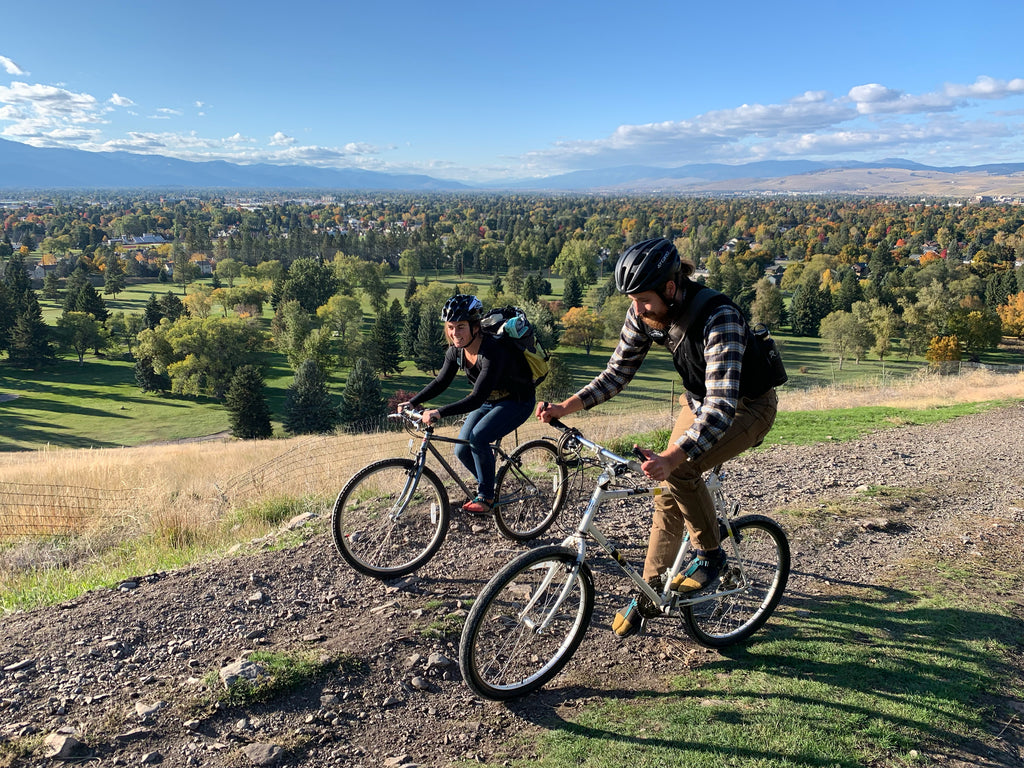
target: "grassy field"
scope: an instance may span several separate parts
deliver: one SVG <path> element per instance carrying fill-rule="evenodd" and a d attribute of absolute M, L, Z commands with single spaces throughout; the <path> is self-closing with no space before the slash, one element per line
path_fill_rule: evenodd
<path fill-rule="evenodd" d="M 135 384 L 132 360 L 87 356 L 82 367 L 70 356 L 41 371 L 20 371 L 0 364 L 0 396 L 14 397 L 0 402 L 0 416 L 5 424 L 0 437 L 0 452 L 62 448 L 134 446 L 155 442 L 188 439 L 220 433 L 228 429 L 228 414 L 221 404 L 211 399 L 142 393 Z M 827 387 L 880 386 L 914 375 L 925 364 L 919 359 L 864 360 L 859 363 L 846 361 L 840 370 L 819 340 L 781 335 L 777 337 L 791 377 L 787 391 L 812 391 Z M 607 410 L 623 412 L 661 402 L 670 412 L 680 392 L 679 381 L 668 355 L 655 349 L 625 393 L 605 406 Z M 271 351 L 266 354 L 266 394 L 277 436 L 282 436 L 281 420 L 288 386 L 292 383 L 293 372 L 281 354 Z M 580 386 L 602 370 L 614 346 L 614 337 L 598 344 L 588 356 L 581 348 L 561 346 L 554 351 L 574 373 L 573 386 Z M 104 297 L 110 312 L 141 312 L 151 294 L 181 293 L 176 285 L 156 282 L 130 285 L 118 298 Z M 400 390 L 418 391 L 432 378 L 406 362 L 401 372 L 381 382 L 386 397 Z M 984 362 L 1024 366 L 1024 348 L 1009 345 L 986 355 Z M 403 276 L 389 277 L 389 297 L 403 299 L 406 281 Z M 466 380 L 461 379 L 437 401 L 441 404 L 464 396 Z M 41 301 L 46 321 L 54 324 L 62 309 L 59 302 Z M 489 291 L 490 277 L 469 274 L 464 281 L 475 285 L 483 296 Z M 334 373 L 329 385 L 336 396 L 343 390 L 345 371 Z M 561 279 L 551 278 L 553 298 L 560 296 Z M 268 304 L 261 320 L 269 327 L 271 312 Z M 455 287 L 454 276 L 439 280 Z M 365 324 L 371 316 L 367 306 Z"/>

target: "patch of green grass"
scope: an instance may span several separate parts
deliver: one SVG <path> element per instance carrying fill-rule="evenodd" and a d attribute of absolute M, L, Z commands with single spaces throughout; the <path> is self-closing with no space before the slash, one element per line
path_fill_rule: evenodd
<path fill-rule="evenodd" d="M 919 573 L 902 573 L 901 583 L 927 585 L 911 591 L 893 585 L 853 590 L 821 600 L 791 596 L 765 629 L 746 645 L 728 650 L 709 664 L 672 680 L 666 689 L 627 694 L 620 698 L 609 690 L 605 702 L 562 716 L 560 711 L 546 716 L 537 758 L 516 765 L 609 767 L 658 766 L 769 768 L 780 766 L 905 766 L 931 763 L 967 743 L 992 745 L 992 712 L 980 703 L 989 693 L 1020 697 L 1021 691 L 1012 687 L 1008 671 L 1020 639 L 1021 623 L 998 596 L 1022 588 L 1021 575 L 989 572 L 983 563 L 967 563 L 972 590 L 953 589 L 923 564 Z M 948 573 L 953 584 L 966 575 Z"/>
<path fill-rule="evenodd" d="M 464 625 L 466 616 L 466 610 L 450 612 L 442 616 L 438 616 L 431 620 L 421 632 L 422 637 L 433 639 L 441 639 L 460 634 Z"/>
<path fill-rule="evenodd" d="M 215 701 L 225 705 L 242 707 L 256 703 L 264 703 L 305 685 L 341 665 L 355 662 L 346 656 L 335 659 L 325 658 L 313 652 L 299 652 L 257 651 L 248 655 L 247 659 L 262 668 L 264 674 L 254 681 L 239 679 L 226 688 L 220 684 L 218 672 L 211 672 L 206 679 L 209 688 L 214 692 Z"/>
<path fill-rule="evenodd" d="M 964 415 L 978 413 L 1008 405 L 1010 400 L 963 403 L 919 409 L 895 407 L 863 407 L 814 411 L 783 411 L 778 414 L 774 425 L 761 447 L 789 444 L 803 445 L 834 441 L 848 441 L 876 431 L 910 425 L 921 425 L 952 420 Z M 608 441 L 608 447 L 623 455 L 629 455 L 634 444 L 658 450 L 666 446 L 671 430 L 661 429 L 650 432 L 628 435 Z"/>

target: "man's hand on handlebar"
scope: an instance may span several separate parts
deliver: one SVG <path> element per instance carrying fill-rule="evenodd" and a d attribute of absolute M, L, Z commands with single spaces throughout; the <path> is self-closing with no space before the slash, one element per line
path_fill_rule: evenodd
<path fill-rule="evenodd" d="M 436 421 L 440 419 L 440 415 L 438 409 L 427 409 L 422 412 L 421 417 L 422 423 L 427 426 L 431 426 Z"/>
<path fill-rule="evenodd" d="M 647 477 L 659 482 L 665 481 L 674 469 L 687 459 L 686 455 L 678 446 L 672 445 L 661 454 L 634 445 L 634 452 L 640 452 L 646 459 L 641 465 L 641 469 Z"/>

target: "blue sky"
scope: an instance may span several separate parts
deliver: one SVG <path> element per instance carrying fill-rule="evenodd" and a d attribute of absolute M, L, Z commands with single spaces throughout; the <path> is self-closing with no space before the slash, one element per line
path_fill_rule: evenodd
<path fill-rule="evenodd" d="M 0 49 L 0 138 L 41 146 L 132 151 L 187 159 L 351 167 L 479 182 L 551 175 L 575 170 L 640 164 L 670 167 L 699 162 L 737 163 L 769 159 L 878 159 L 896 156 L 938 166 L 1024 161 L 1024 57 L 1016 40 L 1024 26 L 1024 4 L 1018 0 L 810 2 L 577 2 L 403 2 L 382 4 L 193 0 L 172 3 L 52 0 L 44 4 L 5 4 Z"/>

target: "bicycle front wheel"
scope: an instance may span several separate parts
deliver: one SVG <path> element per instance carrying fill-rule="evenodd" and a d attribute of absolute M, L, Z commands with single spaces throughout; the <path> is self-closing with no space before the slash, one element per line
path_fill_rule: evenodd
<path fill-rule="evenodd" d="M 480 697 L 495 700 L 505 700 L 528 694 L 540 688 L 561 670 L 581 643 L 594 609 L 594 586 L 591 572 L 586 563 L 576 563 L 576 552 L 560 546 L 548 546 L 526 552 L 503 568 L 487 583 L 469 612 L 461 635 L 459 660 L 463 678 L 469 688 Z"/>
<path fill-rule="evenodd" d="M 499 531 L 507 538 L 520 541 L 530 540 L 544 533 L 552 524 L 563 506 L 567 491 L 567 468 L 558 458 L 558 452 L 554 444 L 547 440 L 540 439 L 527 442 L 517 448 L 500 468 L 495 481 L 497 504 L 495 508 L 495 522 Z"/>
<path fill-rule="evenodd" d="M 733 536 L 723 543 L 729 558 L 721 576 L 715 598 L 681 608 L 682 615 L 691 636 L 705 647 L 722 648 L 747 639 L 766 622 L 779 603 L 788 580 L 790 569 L 790 549 L 785 533 L 775 521 L 760 515 L 748 515 L 736 519 L 732 524 Z"/>
<path fill-rule="evenodd" d="M 332 533 L 336 547 L 343 558 L 359 572 L 384 579 L 402 576 L 414 571 L 426 563 L 439 549 L 447 533 L 449 521 L 449 504 L 447 494 L 438 478 L 430 469 L 425 467 L 417 479 L 415 462 L 409 459 L 395 458 L 375 462 L 362 469 L 347 482 L 337 499 L 332 514 Z"/>

